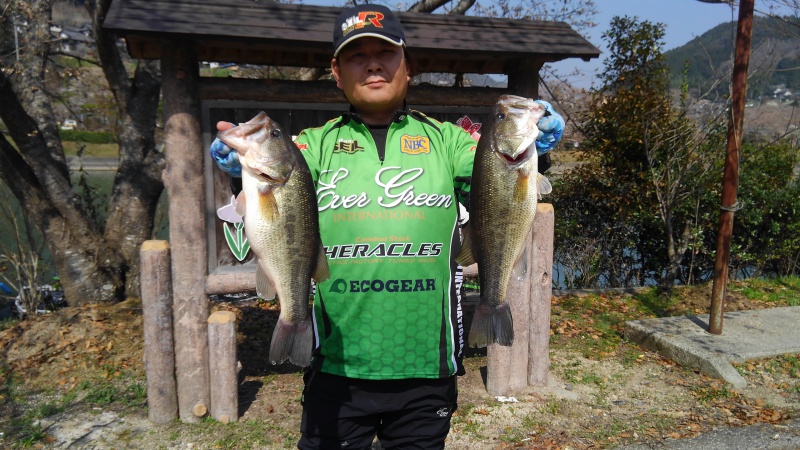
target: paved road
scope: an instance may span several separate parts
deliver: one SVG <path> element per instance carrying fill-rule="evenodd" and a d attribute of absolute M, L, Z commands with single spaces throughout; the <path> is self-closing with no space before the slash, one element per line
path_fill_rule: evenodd
<path fill-rule="evenodd" d="M 691 439 L 660 441 L 656 444 L 640 444 L 618 447 L 617 450 L 651 450 L 656 449 L 679 450 L 747 450 L 755 449 L 774 450 L 795 450 L 800 449 L 800 419 L 795 419 L 789 422 L 779 425 L 761 424 L 744 427 L 728 427 L 720 428 Z"/>
<path fill-rule="evenodd" d="M 628 339 L 654 351 L 684 366 L 696 369 L 710 376 L 722 379 L 736 387 L 745 387 L 747 383 L 730 363 L 780 355 L 800 353 L 800 306 L 759 310 L 726 312 L 724 317 L 722 334 L 714 335 L 708 333 L 709 315 L 702 315 L 645 319 L 626 322 L 625 335 Z M 713 450 L 742 449 L 795 450 L 800 449 L 800 417 L 779 425 L 763 424 L 733 428 L 720 428 L 692 439 L 659 442 L 656 446 L 643 444 L 619 447 L 623 450 L 649 450 L 654 448 L 677 450 Z"/>
<path fill-rule="evenodd" d="M 68 167 L 72 170 L 77 170 L 82 167 L 83 170 L 92 171 L 102 171 L 106 170 L 113 171 L 117 170 L 118 158 L 108 158 L 86 157 L 82 158 L 72 157 L 67 158 Z"/>

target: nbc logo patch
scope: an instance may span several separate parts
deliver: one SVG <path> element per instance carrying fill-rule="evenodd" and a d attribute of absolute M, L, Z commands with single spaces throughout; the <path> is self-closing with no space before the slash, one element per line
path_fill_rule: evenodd
<path fill-rule="evenodd" d="M 430 153 L 430 142 L 429 138 L 422 136 L 415 136 L 403 135 L 401 139 L 401 152 L 411 155 L 426 154 Z"/>

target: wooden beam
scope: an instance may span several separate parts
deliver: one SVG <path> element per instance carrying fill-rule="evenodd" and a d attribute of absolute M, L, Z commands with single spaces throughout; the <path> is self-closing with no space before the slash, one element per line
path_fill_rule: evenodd
<path fill-rule="evenodd" d="M 304 81 L 261 79 L 235 79 L 201 78 L 198 84 L 199 97 L 206 100 L 216 99 L 304 103 L 342 103 L 343 99 L 341 92 L 332 81 Z M 468 87 L 462 88 L 435 86 L 427 84 L 410 86 L 407 98 L 408 103 L 416 105 L 481 106 L 493 106 L 502 94 L 510 92 L 506 89 L 479 87 Z M 534 74 L 537 80 L 539 74 Z"/>

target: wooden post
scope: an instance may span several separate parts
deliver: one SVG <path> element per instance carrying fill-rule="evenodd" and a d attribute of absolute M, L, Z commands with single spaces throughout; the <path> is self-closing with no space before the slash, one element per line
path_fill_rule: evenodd
<path fill-rule="evenodd" d="M 540 79 L 539 72 L 543 65 L 543 62 L 535 59 L 521 59 L 510 64 L 506 71 L 508 75 L 508 93 L 511 94 L 534 99 L 538 99 L 538 88 Z"/>
<path fill-rule="evenodd" d="M 506 396 L 522 391 L 528 386 L 541 386 L 546 384 L 549 371 L 549 345 L 550 311 L 552 291 L 554 212 L 551 204 L 538 204 L 531 233 L 526 243 L 528 251 L 528 272 L 524 280 L 518 280 L 512 276 L 508 286 L 507 299 L 511 308 L 515 335 L 513 346 L 505 347 L 493 344 L 487 348 L 487 392 L 493 396 Z"/>
<path fill-rule="evenodd" d="M 173 341 L 171 276 L 170 267 L 170 251 L 168 242 L 160 240 L 148 240 L 143 243 L 140 249 L 140 274 L 144 337 L 144 353 L 147 389 L 148 417 L 150 421 L 159 424 L 169 423 L 177 417 L 178 410 L 176 386 Z"/>
<path fill-rule="evenodd" d="M 211 406 L 210 411 L 211 417 L 223 423 L 227 423 L 238 420 L 238 377 L 236 347 L 236 335 L 235 314 L 229 311 L 219 311 L 212 314 L 208 320 L 210 379 L 211 386 L 210 391 Z"/>
<path fill-rule="evenodd" d="M 753 22 L 754 0 L 745 0 L 740 2 L 737 26 L 736 47 L 731 85 L 732 90 L 725 163 L 722 184 L 721 208 L 712 289 L 708 333 L 717 335 L 722 334 L 730 257 L 730 251 L 734 220 L 734 213 L 738 207 L 737 197 L 739 180 L 739 164 L 743 132 L 749 61 Z"/>
<path fill-rule="evenodd" d="M 546 386 L 549 374 L 549 351 L 550 317 L 552 294 L 552 281 L 554 238 L 554 210 L 552 204 L 539 203 L 533 225 L 533 238 L 531 259 L 530 310 L 529 350 L 528 361 L 528 384 L 532 386 Z"/>
<path fill-rule="evenodd" d="M 511 308 L 514 330 L 514 343 L 508 347 L 492 344 L 487 348 L 487 392 L 493 396 L 506 396 L 519 391 L 527 387 L 528 379 L 529 330 L 531 269 L 531 237 L 529 234 L 525 244 L 528 254 L 528 272 L 523 280 L 519 280 L 512 274 L 507 291 L 507 301 Z"/>
<path fill-rule="evenodd" d="M 164 99 L 166 167 L 164 181 L 169 197 L 169 230 L 172 249 L 172 270 L 174 309 L 175 358 L 180 419 L 185 422 L 196 422 L 206 414 L 209 402 L 208 338 L 207 334 L 208 298 L 204 289 L 208 270 L 205 223 L 205 194 L 203 146 L 200 122 L 200 106 L 196 86 L 199 75 L 198 63 L 194 46 L 181 41 L 164 41 L 161 64 L 162 90 Z"/>

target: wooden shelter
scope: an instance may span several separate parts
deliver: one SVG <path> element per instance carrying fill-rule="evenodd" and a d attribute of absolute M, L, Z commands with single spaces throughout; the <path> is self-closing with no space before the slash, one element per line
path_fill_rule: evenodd
<path fill-rule="evenodd" d="M 175 354 L 180 416 L 183 421 L 195 421 L 206 412 L 209 400 L 208 345 L 206 322 L 208 315 L 208 295 L 252 290 L 255 284 L 254 265 L 235 260 L 224 243 L 222 223 L 216 218 L 216 210 L 230 201 L 231 192 L 226 176 L 213 166 L 207 153 L 218 120 L 243 122 L 262 109 L 294 134 L 307 126 L 318 126 L 347 108 L 342 95 L 330 80 L 306 81 L 200 77 L 200 62 L 321 68 L 331 67 L 333 23 L 341 8 L 284 4 L 246 0 L 113 0 L 103 25 L 124 38 L 132 58 L 161 60 L 167 167 L 163 177 L 170 201 L 169 212 L 175 332 Z M 409 13 L 398 13 L 406 34 L 407 45 L 417 72 L 497 74 L 508 75 L 507 88 L 434 86 L 427 83 L 411 86 L 407 99 L 409 105 L 439 119 L 448 120 L 466 114 L 478 116 L 486 112 L 502 93 L 538 98 L 539 69 L 546 63 L 572 58 L 587 60 L 600 56 L 599 50 L 564 23 Z"/>

